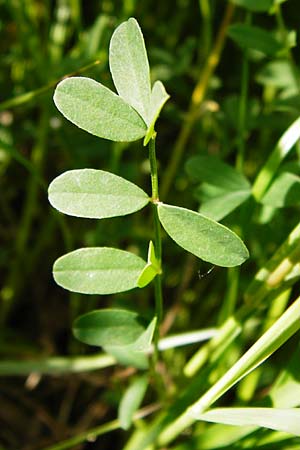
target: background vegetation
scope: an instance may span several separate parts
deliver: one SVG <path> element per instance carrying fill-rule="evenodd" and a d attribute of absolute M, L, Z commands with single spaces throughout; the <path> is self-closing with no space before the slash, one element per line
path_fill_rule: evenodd
<path fill-rule="evenodd" d="M 300 98 L 298 32 L 300 20 L 298 1 L 252 1 L 182 0 L 158 2 L 127 0 L 122 1 L 36 0 L 1 0 L 0 4 L 1 88 L 0 121 L 0 266 L 1 270 L 0 387 L 0 448 L 30 450 L 46 448 L 119 449 L 139 449 L 129 440 L 135 428 L 149 433 L 148 425 L 163 409 L 176 419 L 181 409 L 191 404 L 243 354 L 298 296 L 300 271 L 299 264 L 300 147 L 298 143 Z M 162 201 L 197 210 L 200 204 L 210 210 L 207 200 L 216 199 L 219 219 L 243 238 L 250 252 L 250 259 L 240 268 L 225 269 L 211 266 L 189 255 L 165 237 L 163 244 L 164 315 L 162 335 L 219 327 L 234 316 L 240 325 L 231 342 L 226 338 L 210 347 L 195 344 L 163 352 L 159 370 L 164 384 L 164 397 L 160 398 L 153 387 L 148 388 L 140 418 L 129 431 L 120 430 L 116 420 L 119 401 L 136 370 L 113 364 L 100 370 L 97 351 L 77 342 L 71 334 L 72 322 L 77 316 L 93 309 L 114 306 L 137 310 L 145 317 L 153 317 L 153 293 L 151 288 L 113 296 L 86 296 L 69 293 L 54 284 L 51 273 L 54 260 L 68 251 L 85 246 L 111 246 L 145 254 L 152 235 L 151 219 L 146 211 L 121 219 L 106 219 L 98 222 L 62 216 L 51 208 L 47 199 L 47 187 L 50 181 L 65 170 L 90 167 L 107 170 L 131 180 L 150 193 L 149 174 L 145 151 L 140 142 L 129 144 L 112 143 L 89 135 L 65 120 L 56 109 L 52 100 L 55 84 L 68 74 L 88 75 L 114 89 L 108 68 L 108 48 L 111 35 L 116 25 L 133 15 L 142 27 L 154 79 L 162 80 L 170 96 L 157 125 L 159 170 Z M 295 334 L 270 360 L 243 380 L 220 401 L 221 406 L 266 404 L 280 376 L 290 377 L 286 395 L 294 398 L 293 406 L 300 405 L 299 362 L 299 335 Z M 228 448 L 300 448 L 300 438 L 263 429 L 249 430 L 198 422 L 165 445 L 178 450 Z M 237 209 L 223 213 L 229 199 L 221 195 L 236 193 L 224 183 L 215 183 L 205 173 L 195 178 L 192 156 L 215 156 L 241 172 L 252 184 Z M 294 127 L 284 142 L 279 140 L 294 122 Z M 195 390 L 185 390 L 190 383 Z M 223 171 L 216 166 L 215 175 Z M 174 402 L 180 396 L 182 404 Z"/>

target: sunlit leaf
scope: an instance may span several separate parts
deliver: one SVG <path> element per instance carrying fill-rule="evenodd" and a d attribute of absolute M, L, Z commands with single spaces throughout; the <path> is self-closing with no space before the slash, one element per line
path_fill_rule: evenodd
<path fill-rule="evenodd" d="M 155 249 L 152 241 L 150 241 L 149 246 L 148 253 L 148 257 L 147 264 L 144 269 L 141 273 L 139 278 L 138 281 L 138 287 L 142 288 L 149 284 L 155 277 L 157 274 L 161 273 L 161 270 L 159 262 L 156 258 L 155 251 Z"/>
<path fill-rule="evenodd" d="M 149 202 L 149 198 L 144 191 L 134 184 L 122 178 L 111 173 L 99 170 L 89 169 L 83 169 L 81 170 L 72 170 L 64 173 L 53 180 L 49 187 L 49 200 L 53 207 L 66 214 L 79 217 L 94 218 L 100 219 L 110 217 L 120 216 L 132 213 L 142 208 Z"/>
<path fill-rule="evenodd" d="M 133 17 L 128 20 L 122 23 L 114 32 L 110 41 L 109 58 L 110 69 L 114 83 L 119 94 L 124 100 L 136 110 L 149 126 L 150 99 L 151 91 L 149 64 L 143 37 L 141 30 L 137 22 Z"/>
<path fill-rule="evenodd" d="M 242 264 L 249 256 L 248 251 L 244 244 L 238 236 L 226 227 L 199 213 L 183 208 L 168 205 L 160 203 L 158 207 L 159 218 L 165 230 L 175 242 L 186 250 L 192 253 L 198 257 L 213 264 L 226 267 L 230 267 Z"/>
<path fill-rule="evenodd" d="M 287 172 L 283 172 L 277 177 L 268 190 L 264 196 L 261 201 L 264 204 L 279 208 L 295 205 L 300 203 L 300 177 L 294 174 Z"/>
<path fill-rule="evenodd" d="M 143 137 L 146 132 L 146 124 L 135 110 L 120 97 L 101 84 L 89 78 L 81 77 L 71 77 L 62 81 L 57 85 L 54 96 L 54 102 L 60 112 L 69 120 L 80 128 L 94 135 L 114 141 L 120 141 L 127 142 L 136 140 Z"/>
<path fill-rule="evenodd" d="M 282 45 L 274 38 L 270 32 L 264 29 L 260 28 L 256 26 L 236 23 L 230 26 L 228 30 L 228 35 L 242 48 L 251 49 L 259 51 L 269 56 L 274 56 L 282 49 Z"/>
<path fill-rule="evenodd" d="M 223 423 L 223 424 L 243 426 L 254 425 L 288 433 L 298 436 L 300 436 L 300 409 L 294 408 L 288 409 L 266 408 L 252 408 L 219 408 L 213 409 L 205 413 L 199 415 L 196 419 L 211 422 Z"/>
<path fill-rule="evenodd" d="M 165 89 L 161 81 L 156 81 L 153 86 L 151 93 L 150 106 L 149 126 L 147 132 L 147 133 L 144 139 L 144 145 L 147 145 L 154 133 L 154 129 L 156 121 L 159 115 L 161 110 L 166 102 L 169 98 L 169 96 Z"/>
<path fill-rule="evenodd" d="M 65 255 L 56 260 L 53 269 L 53 273 L 56 283 L 68 290 L 80 293 L 89 294 L 109 294 L 126 291 L 137 287 L 137 281 L 146 264 L 144 260 L 134 254 L 118 249 L 104 247 L 100 248 L 84 248 L 76 250 Z"/>
<path fill-rule="evenodd" d="M 122 428 L 126 430 L 130 428 L 134 414 L 137 410 L 142 402 L 147 388 L 148 382 L 148 377 L 142 376 L 135 379 L 130 385 L 125 392 L 119 404 L 118 413 L 118 417 Z"/>

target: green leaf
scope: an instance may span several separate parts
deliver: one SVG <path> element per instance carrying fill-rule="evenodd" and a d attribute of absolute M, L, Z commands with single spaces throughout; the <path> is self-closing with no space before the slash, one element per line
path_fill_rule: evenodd
<path fill-rule="evenodd" d="M 156 323 L 155 317 L 146 328 L 146 322 L 137 313 L 125 310 L 111 309 L 104 309 L 90 312 L 76 319 L 73 326 L 73 332 L 75 337 L 79 340 L 89 345 L 100 346 L 109 354 L 115 357 L 118 362 L 125 365 L 145 369 L 148 367 L 148 354 L 151 348 L 151 343 Z"/>
<path fill-rule="evenodd" d="M 56 283 L 68 290 L 75 292 L 87 294 L 109 294 L 126 291 L 137 287 L 137 281 L 146 264 L 144 260 L 134 254 L 121 250 L 107 247 L 99 248 L 84 248 L 76 250 L 65 255 L 56 260 L 53 269 L 53 273 Z"/>
<path fill-rule="evenodd" d="M 73 330 L 74 336 L 80 341 L 89 345 L 106 347 L 109 346 L 124 347 L 135 343 L 138 338 L 145 332 L 145 321 L 135 312 L 125 310 L 113 309 L 103 309 L 90 312 L 81 316 L 74 321 Z"/>
<path fill-rule="evenodd" d="M 156 268 L 150 263 L 151 264 L 148 263 L 144 268 L 139 277 L 137 284 L 139 288 L 142 288 L 148 285 L 155 277 L 158 273 Z"/>
<path fill-rule="evenodd" d="M 225 191 L 236 191 L 250 189 L 250 184 L 246 178 L 239 172 L 216 157 L 210 156 L 195 156 L 188 160 L 185 166 L 186 171 L 193 181 L 198 181 L 205 182 L 215 186 L 221 188 Z"/>
<path fill-rule="evenodd" d="M 300 203 L 300 177 L 294 174 L 287 172 L 283 172 L 277 177 L 268 190 L 264 196 L 261 201 L 263 204 L 278 208 L 286 207 L 296 205 Z"/>
<path fill-rule="evenodd" d="M 120 402 L 118 410 L 118 418 L 120 422 L 122 428 L 125 430 L 129 429 L 132 423 L 133 417 L 136 412 L 140 406 L 144 397 L 148 384 L 148 376 L 142 376 L 135 379 L 130 385 L 125 392 Z"/>
<path fill-rule="evenodd" d="M 154 129 L 156 121 L 159 115 L 161 110 L 166 102 L 170 97 L 166 91 L 161 81 L 156 81 L 153 86 L 151 94 L 150 105 L 150 113 L 149 124 L 148 128 L 147 133 L 144 139 L 144 145 L 147 145 L 149 141 L 155 133 Z"/>
<path fill-rule="evenodd" d="M 127 142 L 136 140 L 142 138 L 146 132 L 146 125 L 142 119 L 136 111 L 120 97 L 101 84 L 89 78 L 81 77 L 71 77 L 62 81 L 57 85 L 54 96 L 54 102 L 59 111 L 69 120 L 80 128 L 96 136 L 114 141 L 120 141 Z"/>
<path fill-rule="evenodd" d="M 288 409 L 266 408 L 252 408 L 216 408 L 198 416 L 197 419 L 212 422 L 223 423 L 223 424 L 244 426 L 251 425 L 255 425 L 272 429 L 273 430 L 281 431 L 295 435 L 300 437 L 300 409 L 294 408 Z"/>
<path fill-rule="evenodd" d="M 188 409 L 188 414 L 196 418 L 201 414 L 226 392 L 237 383 L 261 364 L 299 330 L 300 326 L 300 296 L 255 343 L 240 358 L 201 398 Z"/>
<path fill-rule="evenodd" d="M 155 277 L 156 275 L 161 273 L 161 268 L 159 262 L 156 258 L 154 246 L 152 241 L 149 242 L 149 243 L 147 264 L 144 269 L 141 273 L 139 278 L 138 281 L 138 287 L 142 288 L 149 284 Z"/>
<path fill-rule="evenodd" d="M 113 356 L 117 359 L 119 363 L 128 366 L 133 366 L 140 369 L 147 369 L 149 365 L 148 359 L 148 355 L 151 350 L 151 344 L 157 320 L 155 316 L 150 323 L 147 328 L 135 341 L 130 344 L 122 346 L 110 345 L 105 345 L 104 349 L 108 353 Z"/>
<path fill-rule="evenodd" d="M 237 191 L 225 192 L 215 197 L 208 200 L 202 202 L 200 209 L 201 213 L 217 221 L 221 220 L 228 215 L 249 198 L 251 194 L 251 190 L 247 190 L 243 191 Z"/>
<path fill-rule="evenodd" d="M 206 217 L 199 213 L 183 208 L 168 205 L 160 203 L 158 207 L 159 218 L 165 230 L 175 242 L 186 250 L 192 253 L 198 257 L 213 264 L 225 267 L 231 267 L 242 264 L 249 256 L 248 251 L 244 244 L 238 236 L 226 227 Z"/>
<path fill-rule="evenodd" d="M 239 6 L 241 6 L 251 11 L 256 12 L 260 12 L 269 11 L 269 10 L 273 4 L 273 0 L 232 0 L 233 3 Z"/>
<path fill-rule="evenodd" d="M 110 69 L 115 86 L 120 96 L 139 113 L 139 114 L 149 126 L 149 116 L 151 89 L 149 65 L 143 36 L 140 28 L 137 22 L 133 17 L 127 21 L 122 23 L 114 32 L 110 41 L 109 58 Z"/>
<path fill-rule="evenodd" d="M 256 77 L 256 81 L 261 84 L 265 86 L 272 86 L 280 89 L 291 88 L 296 92 L 297 88 L 297 85 L 293 71 L 288 61 L 284 60 L 275 60 L 267 63 L 258 73 Z"/>
<path fill-rule="evenodd" d="M 149 198 L 144 191 L 134 184 L 120 177 L 105 171 L 90 169 L 83 169 L 81 170 L 72 170 L 64 173 L 53 180 L 49 187 L 49 201 L 53 207 L 62 212 L 73 216 L 98 219 L 126 215 L 141 209 L 149 202 Z"/>
<path fill-rule="evenodd" d="M 201 181 L 204 183 L 196 190 L 196 196 L 201 202 L 200 212 L 205 215 L 217 221 L 221 220 L 244 202 L 251 194 L 251 187 L 249 182 L 243 175 L 227 164 L 222 161 L 218 158 L 210 156 L 196 156 L 188 160 L 185 167 L 187 173 L 193 181 Z"/>
<path fill-rule="evenodd" d="M 259 51 L 266 55 L 270 56 L 274 56 L 282 49 L 282 45 L 270 34 L 270 32 L 258 27 L 250 25 L 242 24 L 238 24 L 231 25 L 228 30 L 228 35 L 243 49 L 251 49 Z"/>

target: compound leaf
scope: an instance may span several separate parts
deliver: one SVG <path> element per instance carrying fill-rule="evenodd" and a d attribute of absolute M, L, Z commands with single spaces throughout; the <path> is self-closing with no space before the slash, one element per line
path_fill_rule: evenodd
<path fill-rule="evenodd" d="M 146 132 L 146 125 L 138 113 L 128 104 L 123 99 L 101 84 L 89 78 L 83 77 L 71 77 L 62 81 L 57 85 L 54 96 L 54 102 L 59 111 L 70 121 L 84 130 L 96 136 L 114 141 L 128 142 L 142 138 Z"/>
<path fill-rule="evenodd" d="M 84 169 L 80 170 L 72 170 L 64 173 L 53 180 L 49 187 L 49 200 L 52 206 L 63 213 L 73 216 L 98 219 L 126 215 L 141 209 L 149 202 L 149 198 L 144 191 L 134 184 L 118 176 L 111 173 L 99 170 L 89 169 Z"/>
<path fill-rule="evenodd" d="M 75 292 L 86 294 L 109 294 L 126 291 L 137 287 L 137 282 L 141 272 L 144 268 L 146 263 L 143 259 L 132 253 L 117 249 L 104 247 L 96 248 L 82 248 L 69 253 L 57 259 L 53 267 L 53 273 L 56 283 L 66 289 Z"/>
<path fill-rule="evenodd" d="M 164 229 L 177 244 L 198 257 L 213 264 L 225 267 L 232 267 L 242 264 L 249 256 L 248 251 L 244 244 L 238 236 L 226 227 L 201 214 L 187 209 L 160 203 L 158 206 L 158 215 Z"/>

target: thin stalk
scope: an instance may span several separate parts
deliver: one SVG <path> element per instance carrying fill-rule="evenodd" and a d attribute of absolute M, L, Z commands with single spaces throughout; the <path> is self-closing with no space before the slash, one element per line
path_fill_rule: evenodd
<path fill-rule="evenodd" d="M 97 60 L 71 73 L 65 75 L 53 81 L 48 84 L 37 89 L 18 96 L 4 101 L 4 102 L 0 103 L 0 111 L 13 108 L 34 100 L 39 96 L 46 93 L 58 84 L 62 80 L 67 77 L 75 76 L 88 70 L 101 63 Z"/>
<path fill-rule="evenodd" d="M 157 204 L 159 201 L 158 176 L 155 142 L 155 136 L 149 141 L 149 156 L 151 179 L 153 209 L 154 231 L 154 242 L 156 258 L 161 267 L 162 254 L 161 233 L 160 223 L 158 217 Z M 155 308 L 155 313 L 157 317 L 157 322 L 154 337 L 154 344 L 153 363 L 155 368 L 158 359 L 158 353 L 159 351 L 158 346 L 160 334 L 160 328 L 163 312 L 162 286 L 161 281 L 161 275 L 159 274 L 155 277 L 154 282 Z"/>
<path fill-rule="evenodd" d="M 100 436 L 110 432 L 121 428 L 120 421 L 117 419 L 97 427 L 81 433 L 71 438 L 56 444 L 43 450 L 63 450 L 67 449 L 72 448 L 77 445 L 83 443 L 87 441 L 94 441 Z M 140 410 L 136 412 L 133 418 L 134 422 L 138 420 L 151 414 L 160 408 L 160 405 L 156 404 L 151 404 Z"/>

